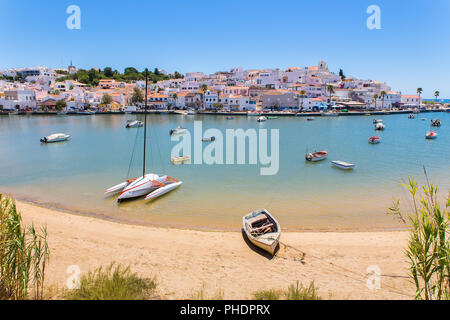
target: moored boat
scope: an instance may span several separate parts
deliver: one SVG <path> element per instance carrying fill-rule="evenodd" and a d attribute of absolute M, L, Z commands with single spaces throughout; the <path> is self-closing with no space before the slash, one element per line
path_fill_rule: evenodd
<path fill-rule="evenodd" d="M 353 169 L 355 166 L 355 164 L 348 163 L 343 161 L 331 161 L 332 165 L 341 169 L 348 170 Z"/>
<path fill-rule="evenodd" d="M 438 127 L 440 127 L 442 123 L 440 119 L 432 119 L 431 122 L 431 126 Z"/>
<path fill-rule="evenodd" d="M 187 129 L 180 126 L 176 127 L 178 128 L 173 129 L 170 131 L 170 135 L 174 135 L 185 134 L 187 131 Z"/>
<path fill-rule="evenodd" d="M 426 137 L 426 139 L 436 139 L 438 135 L 437 133 L 432 130 L 432 131 L 427 132 Z"/>
<path fill-rule="evenodd" d="M 268 118 L 264 116 L 260 116 L 257 120 L 259 122 L 265 122 L 267 119 Z"/>
<path fill-rule="evenodd" d="M 278 244 L 281 233 L 281 229 L 279 224 L 277 220 L 270 214 L 268 210 L 264 209 L 259 210 L 255 211 L 248 214 L 243 217 L 243 229 L 251 243 L 260 248 L 266 251 L 272 255 L 274 255 L 276 248 Z"/>
<path fill-rule="evenodd" d="M 386 127 L 383 122 L 382 120 L 377 120 L 376 124 L 375 125 L 375 130 L 384 130 Z"/>
<path fill-rule="evenodd" d="M 172 163 L 175 164 L 180 164 L 190 161 L 190 159 L 191 159 L 189 155 L 186 156 L 172 157 L 171 160 Z"/>
<path fill-rule="evenodd" d="M 261 114 L 255 111 L 248 111 L 247 114 L 247 116 L 260 116 Z"/>
<path fill-rule="evenodd" d="M 408 119 L 414 119 L 415 117 L 415 115 L 414 114 L 410 114 L 408 117 Z"/>
<path fill-rule="evenodd" d="M 328 152 L 326 151 L 321 151 L 319 152 L 312 153 L 308 153 L 305 155 L 305 159 L 308 161 L 314 162 L 323 160 L 327 158 Z"/>
<path fill-rule="evenodd" d="M 228 120 L 232 120 L 236 118 L 233 116 L 227 116 L 226 119 Z"/>
<path fill-rule="evenodd" d="M 380 137 L 376 136 L 374 136 L 368 139 L 368 141 L 369 143 L 374 144 L 379 144 L 381 141 Z"/>
<path fill-rule="evenodd" d="M 145 124 L 141 121 L 135 120 L 136 121 L 132 121 L 128 123 L 127 122 L 126 128 L 134 128 L 141 127 Z"/>
<path fill-rule="evenodd" d="M 316 119 L 313 117 L 309 117 L 308 116 L 307 121 L 313 121 Z"/>
<path fill-rule="evenodd" d="M 203 138 L 202 141 L 205 142 L 215 141 L 216 138 L 214 136 L 207 138 Z"/>
<path fill-rule="evenodd" d="M 70 135 L 62 133 L 56 133 L 42 138 L 42 139 L 39 140 L 44 143 L 52 143 L 66 141 L 71 137 Z"/>

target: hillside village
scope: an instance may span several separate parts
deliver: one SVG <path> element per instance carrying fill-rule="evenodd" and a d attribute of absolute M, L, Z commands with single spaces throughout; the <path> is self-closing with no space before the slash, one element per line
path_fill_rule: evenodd
<path fill-rule="evenodd" d="M 342 70 L 336 73 L 330 71 L 325 61 L 320 61 L 314 66 L 273 69 L 244 70 L 240 68 L 234 68 L 228 71 L 219 71 L 209 75 L 202 72 L 189 72 L 183 75 L 179 73 L 169 74 L 163 70 L 154 69 L 155 80 L 149 82 L 147 97 L 148 109 L 169 110 L 192 109 L 206 111 L 251 111 L 255 110 L 288 111 L 319 111 L 333 109 L 362 110 L 386 110 L 421 107 L 422 101 L 420 94 L 404 94 L 394 91 L 385 83 L 373 80 L 365 80 L 344 75 Z M 123 79 L 110 71 L 93 68 L 83 74 L 72 64 L 66 69 L 51 69 L 46 67 L 24 68 L 0 71 L 0 111 L 77 111 L 82 110 L 105 111 L 132 111 L 143 110 L 145 83 L 142 73 L 130 67 L 138 77 Z M 90 72 L 99 73 L 101 78 L 91 81 Z"/>

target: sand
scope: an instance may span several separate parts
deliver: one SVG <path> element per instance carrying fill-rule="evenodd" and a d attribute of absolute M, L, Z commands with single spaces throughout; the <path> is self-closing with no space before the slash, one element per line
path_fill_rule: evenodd
<path fill-rule="evenodd" d="M 105 266 L 114 261 L 131 267 L 133 271 L 144 277 L 156 277 L 158 284 L 158 295 L 164 299 L 188 299 L 201 289 L 211 297 L 220 291 L 225 299 L 249 299 L 255 291 L 262 289 L 284 289 L 298 280 L 306 285 L 314 280 L 323 299 L 414 299 L 414 285 L 408 278 L 408 264 L 403 252 L 406 245 L 407 232 L 347 232 L 343 233 L 299 232 L 282 233 L 281 242 L 307 253 L 303 258 L 301 253 L 290 247 L 281 246 L 275 257 L 271 259 L 249 245 L 240 230 L 233 232 L 211 232 L 129 225 L 54 210 L 18 201 L 17 203 L 26 224 L 47 225 L 51 255 L 46 275 L 47 290 L 57 292 L 65 287 L 69 275 L 67 271 L 70 266 L 77 265 L 83 274 L 99 266 Z M 370 266 L 376 266 L 381 270 L 380 289 L 369 289 L 366 283 L 369 277 L 366 270 Z"/>

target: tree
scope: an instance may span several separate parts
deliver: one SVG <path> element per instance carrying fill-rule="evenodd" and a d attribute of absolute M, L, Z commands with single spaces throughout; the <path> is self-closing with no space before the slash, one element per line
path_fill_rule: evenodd
<path fill-rule="evenodd" d="M 328 93 L 329 91 L 329 101 L 330 105 L 332 100 L 331 99 L 332 94 L 336 93 L 335 92 L 334 87 L 332 85 L 328 85 L 327 88 Z"/>
<path fill-rule="evenodd" d="M 375 108 L 376 110 L 376 106 L 378 105 L 376 105 L 378 97 L 378 94 L 374 94 L 373 96 L 373 100 Z"/>
<path fill-rule="evenodd" d="M 67 107 L 67 103 L 63 100 L 58 100 L 56 103 L 56 110 L 60 111 L 66 108 Z"/>
<path fill-rule="evenodd" d="M 54 93 L 56 95 L 60 95 L 60 91 L 59 90 L 55 90 Z"/>
<path fill-rule="evenodd" d="M 304 98 L 306 95 L 306 91 L 302 90 L 300 93 L 301 101 L 301 111 L 303 111 L 303 102 Z"/>
<path fill-rule="evenodd" d="M 155 76 L 156 75 L 160 75 L 160 72 L 158 68 L 155 68 L 154 71 Z"/>
<path fill-rule="evenodd" d="M 203 93 L 207 91 L 206 90 L 208 89 L 208 87 L 206 84 L 202 84 L 200 88 L 201 88 L 201 90 Z"/>
<path fill-rule="evenodd" d="M 381 94 L 382 102 L 382 108 L 384 111 L 384 102 L 386 94 L 387 94 L 386 91 L 381 91 L 380 96 Z"/>
<path fill-rule="evenodd" d="M 419 107 L 421 104 L 421 95 L 423 92 L 423 90 L 420 86 L 417 90 L 417 92 L 419 96 Z"/>
<path fill-rule="evenodd" d="M 342 69 L 339 70 L 339 75 L 342 81 L 345 80 L 346 76 L 344 74 Z"/>
<path fill-rule="evenodd" d="M 0 111 L 3 111 L 4 110 L 4 106 L 2 105 L 0 105 Z"/>
<path fill-rule="evenodd" d="M 435 99 L 436 105 L 437 103 L 437 98 L 439 97 L 440 93 L 439 91 L 435 91 L 434 93 Z"/>
<path fill-rule="evenodd" d="M 144 103 L 144 97 L 141 89 L 137 87 L 136 86 L 133 90 L 133 94 L 131 100 L 132 104 Z"/>
<path fill-rule="evenodd" d="M 105 94 L 102 96 L 101 103 L 101 104 L 106 105 L 108 105 L 112 103 L 112 98 L 109 94 Z"/>
<path fill-rule="evenodd" d="M 114 74 L 113 73 L 112 68 L 108 67 L 105 67 L 103 72 L 105 76 L 106 77 L 110 78 L 113 77 Z"/>

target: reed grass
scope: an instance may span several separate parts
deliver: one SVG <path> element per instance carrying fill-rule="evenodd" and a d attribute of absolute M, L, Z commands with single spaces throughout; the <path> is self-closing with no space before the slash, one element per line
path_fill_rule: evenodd
<path fill-rule="evenodd" d="M 149 300 L 153 295 L 157 285 L 155 279 L 143 278 L 139 277 L 136 273 L 131 272 L 130 267 L 125 267 L 121 265 L 116 265 L 114 262 L 105 268 L 100 267 L 86 275 L 82 276 L 80 280 L 80 285 L 78 289 L 66 290 L 63 295 L 65 299 L 70 300 Z"/>
<path fill-rule="evenodd" d="M 189 299 L 194 300 L 223 300 L 224 298 L 224 294 L 223 290 L 218 290 L 211 296 L 207 294 L 206 290 L 206 286 L 204 283 L 201 288 L 197 291 L 195 291 L 191 294 L 189 295 Z"/>
<path fill-rule="evenodd" d="M 259 290 L 253 294 L 253 300 L 322 300 L 318 293 L 318 289 L 312 281 L 309 286 L 305 286 L 301 283 L 298 280 L 295 284 L 291 285 L 285 290 L 277 290 L 273 289 L 265 290 Z"/>
<path fill-rule="evenodd" d="M 21 214 L 18 210 L 13 199 L 7 196 L 0 194 L 0 299 L 5 300 L 42 299 L 44 285 L 46 265 L 49 259 L 49 250 L 47 240 L 47 232 L 45 226 L 38 231 L 33 225 L 27 227 L 23 226 Z"/>
<path fill-rule="evenodd" d="M 449 239 L 450 195 L 445 199 L 445 204 L 441 205 L 437 198 L 438 188 L 433 184 L 428 181 L 426 170 L 425 171 L 427 184 L 420 187 L 414 178 L 409 177 L 408 182 L 403 184 L 408 190 L 412 200 L 413 207 L 412 212 L 404 214 L 400 209 L 399 200 L 395 201 L 392 207 L 389 209 L 388 214 L 392 214 L 405 224 L 409 224 L 410 233 L 407 247 L 404 252 L 408 258 L 410 266 L 410 275 L 416 287 L 416 299 L 421 300 L 450 300 L 450 243 Z"/>

